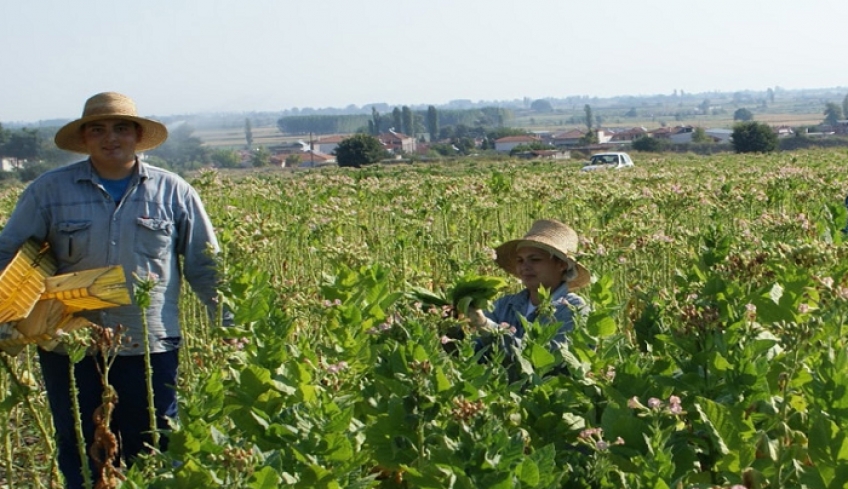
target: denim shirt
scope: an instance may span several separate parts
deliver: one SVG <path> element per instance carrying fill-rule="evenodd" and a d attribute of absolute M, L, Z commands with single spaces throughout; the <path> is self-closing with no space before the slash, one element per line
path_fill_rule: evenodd
<path fill-rule="evenodd" d="M 125 194 L 118 205 L 104 188 L 89 159 L 46 172 L 35 180 L 24 190 L 0 235 L 0 268 L 4 268 L 28 238 L 48 242 L 58 264 L 58 274 L 116 265 L 123 266 L 131 298 L 136 276 L 142 279 L 153 278 L 156 282 L 146 314 L 151 352 L 156 353 L 178 349 L 181 339 L 178 305 L 183 275 L 212 315 L 216 308 L 218 278 L 212 253 L 219 251 L 214 231 L 197 192 L 180 177 L 170 172 L 138 162 Z M 123 355 L 136 355 L 144 353 L 142 316 L 140 307 L 131 305 L 77 313 L 97 324 L 108 327 L 123 325 L 125 341 L 129 336 L 128 344 L 118 352 Z"/>
<path fill-rule="evenodd" d="M 514 345 L 507 344 L 503 345 L 509 350 L 514 346 L 519 346 L 526 332 L 519 317 L 524 317 L 530 303 L 530 295 L 529 290 L 525 289 L 518 293 L 504 296 L 494 301 L 493 310 L 484 312 L 488 320 L 487 327 L 492 328 L 499 328 L 502 323 L 515 328 L 515 333 L 511 335 Z M 554 306 L 554 321 L 562 323 L 550 346 L 552 350 L 557 349 L 567 342 L 567 333 L 574 329 L 573 309 L 583 314 L 587 313 L 587 304 L 581 297 L 569 292 L 566 283 L 562 283 L 558 288 L 553 291 L 550 297 L 551 302 Z"/>

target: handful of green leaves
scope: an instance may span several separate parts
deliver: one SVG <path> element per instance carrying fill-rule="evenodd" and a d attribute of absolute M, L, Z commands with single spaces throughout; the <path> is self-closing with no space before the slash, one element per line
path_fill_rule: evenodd
<path fill-rule="evenodd" d="M 487 311 L 491 306 L 491 302 L 507 285 L 507 281 L 500 277 L 465 274 L 444 292 L 434 292 L 428 289 L 420 287 L 412 287 L 411 296 L 426 306 L 434 306 L 438 307 L 451 306 L 456 313 L 467 315 L 469 308 L 475 308 Z"/>

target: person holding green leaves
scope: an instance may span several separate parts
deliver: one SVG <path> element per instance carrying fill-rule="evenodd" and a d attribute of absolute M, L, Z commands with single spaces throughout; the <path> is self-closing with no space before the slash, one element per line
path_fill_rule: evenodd
<path fill-rule="evenodd" d="M 574 312 L 584 313 L 587 308 L 586 302 L 573 292 L 591 282 L 591 273 L 575 260 L 579 238 L 576 232 L 569 226 L 553 219 L 542 219 L 534 222 L 529 230 L 522 238 L 505 242 L 496 248 L 496 263 L 505 271 L 521 280 L 525 288 L 517 293 L 504 296 L 495 300 L 492 311 L 471 308 L 468 312 L 468 321 L 472 328 L 483 333 L 475 341 L 475 351 L 491 346 L 494 336 L 489 332 L 507 328 L 506 334 L 501 335 L 503 348 L 509 357 L 525 336 L 523 321 L 555 321 L 561 324 L 550 346 L 554 349 L 565 343 L 567 335 L 574 327 Z M 539 315 L 544 306 L 541 302 L 543 288 L 547 291 L 553 310 L 553 315 Z"/>

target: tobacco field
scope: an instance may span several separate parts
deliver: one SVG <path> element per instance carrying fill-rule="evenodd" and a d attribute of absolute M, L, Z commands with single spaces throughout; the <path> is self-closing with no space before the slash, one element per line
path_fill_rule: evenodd
<path fill-rule="evenodd" d="M 184 346 L 181 352 L 180 415 L 170 434 L 170 450 L 145 457 L 125 472 L 124 488 L 721 488 L 843 488 L 848 478 L 848 383 L 848 245 L 844 243 L 847 151 L 834 149 L 760 155 L 661 156 L 633 153 L 636 167 L 620 171 L 580 172 L 576 162 L 511 161 L 400 165 L 235 176 L 210 171 L 187 177 L 202 196 L 219 234 L 224 301 L 235 311 L 235 329 L 217 329 L 190 293 L 183 298 Z M 593 283 L 578 292 L 591 306 L 561 351 L 546 348 L 557 327 L 532 324 L 515 365 L 476 361 L 466 324 L 451 308 L 426 308 L 410 292 L 415 286 L 442 293 L 467 274 L 504 277 L 514 292 L 522 286 L 494 265 L 493 247 L 520 236 L 539 218 L 555 218 L 572 226 L 581 237 L 579 261 L 593 273 Z M 53 452 L 52 425 L 34 351 L 31 347 L 16 358 L 2 355 L 2 446 L 0 488 L 61 487 Z M 13 187 L 0 193 L 0 222 L 5 221 L 21 190 Z M 238 345 L 224 343 L 230 337 L 246 338 Z"/>

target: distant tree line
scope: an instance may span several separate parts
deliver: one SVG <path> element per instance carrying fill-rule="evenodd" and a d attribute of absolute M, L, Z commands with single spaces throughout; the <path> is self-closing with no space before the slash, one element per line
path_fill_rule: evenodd
<path fill-rule="evenodd" d="M 285 134 L 337 134 L 354 133 L 359 131 L 368 124 L 369 120 L 368 116 L 364 114 L 358 114 L 354 115 L 320 115 L 288 116 L 278 119 L 277 126 L 280 131 Z"/>
<path fill-rule="evenodd" d="M 335 134 L 364 133 L 375 135 L 392 130 L 412 136 L 427 133 L 431 139 L 437 138 L 442 127 L 464 125 L 470 127 L 497 128 L 505 125 L 514 118 L 511 110 L 498 107 L 488 107 L 469 109 L 437 110 L 435 106 L 429 106 L 427 110 L 412 110 L 407 106 L 393 108 L 391 113 L 381 114 L 376 107 L 372 107 L 370 116 L 364 114 L 348 115 L 308 115 L 286 116 L 278 119 L 277 126 L 282 133 L 289 134 Z"/>

